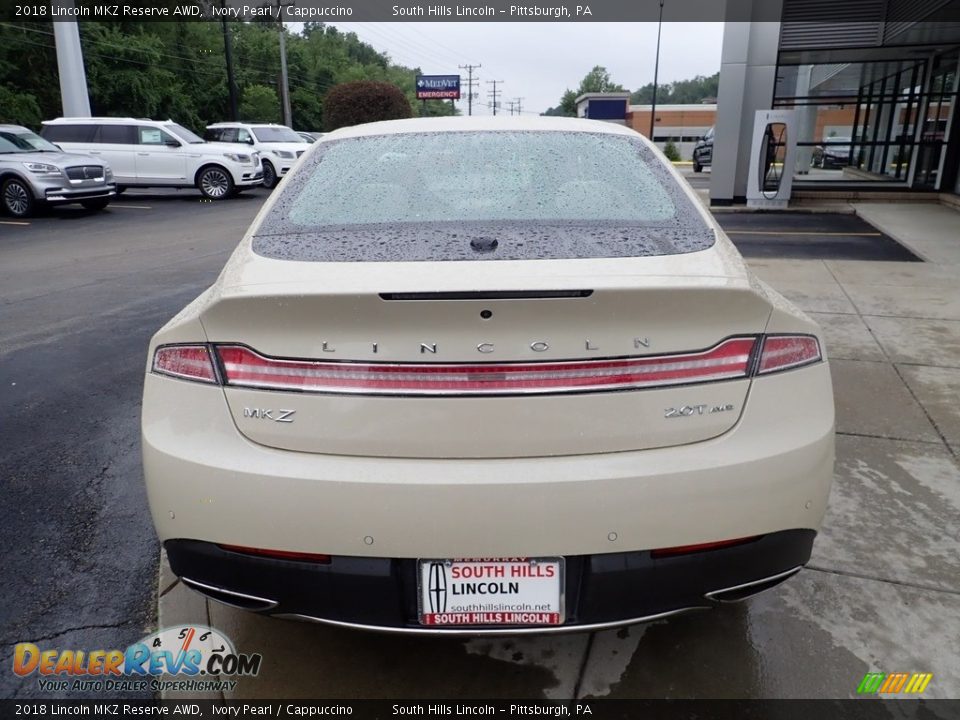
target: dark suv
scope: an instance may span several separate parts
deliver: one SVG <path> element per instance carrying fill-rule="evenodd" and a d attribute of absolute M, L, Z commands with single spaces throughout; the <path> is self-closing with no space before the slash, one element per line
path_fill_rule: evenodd
<path fill-rule="evenodd" d="M 693 151 L 693 168 L 694 172 L 701 173 L 704 167 L 710 167 L 712 163 L 712 159 L 713 143 L 715 128 L 711 127 L 697 143 Z"/>

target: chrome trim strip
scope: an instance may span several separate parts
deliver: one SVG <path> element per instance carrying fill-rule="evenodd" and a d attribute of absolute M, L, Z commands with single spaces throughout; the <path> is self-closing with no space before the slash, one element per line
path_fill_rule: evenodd
<path fill-rule="evenodd" d="M 327 619 L 292 613 L 278 613 L 271 616 L 277 618 L 313 622 L 337 627 L 399 635 L 443 636 L 458 637 L 495 636 L 539 635 L 598 631 L 654 621 L 698 610 L 707 610 L 712 608 L 706 605 L 697 605 L 678 609 L 652 615 L 611 622 L 579 625 L 543 626 L 516 628 L 488 628 L 436 629 L 432 628 L 375 626 Z"/>
<path fill-rule="evenodd" d="M 278 601 L 228 590 L 220 587 L 208 585 L 191 579 L 181 575 L 180 580 L 193 589 L 220 603 L 248 611 L 252 609 L 242 605 L 230 603 L 216 597 L 211 596 L 205 591 L 209 591 L 263 603 L 265 606 L 259 609 L 260 611 L 273 609 L 278 605 Z"/>
<path fill-rule="evenodd" d="M 786 571 L 760 579 L 721 589 L 705 593 L 704 597 L 715 602 L 738 602 L 738 600 L 727 601 L 714 597 L 717 595 L 743 589 L 781 579 L 785 579 L 799 572 L 804 566 L 800 565 Z"/>

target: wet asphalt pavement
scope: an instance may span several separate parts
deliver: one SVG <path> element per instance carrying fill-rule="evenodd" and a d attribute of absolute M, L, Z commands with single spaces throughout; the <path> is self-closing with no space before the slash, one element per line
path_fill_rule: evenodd
<path fill-rule="evenodd" d="M 827 330 L 838 393 L 838 475 L 824 532 L 817 542 L 812 567 L 784 585 L 745 604 L 630 629 L 552 638 L 462 640 L 394 638 L 264 618 L 201 601 L 194 622 L 205 621 L 226 631 L 242 651 L 264 652 L 264 673 L 241 686 L 235 697 L 848 697 L 867 670 L 935 672 L 931 693 L 944 698 L 960 689 L 960 655 L 955 651 L 960 622 L 960 543 L 960 476 L 955 453 L 929 418 L 960 352 L 927 353 L 913 361 L 896 354 L 913 332 L 955 333 L 960 347 L 960 313 L 952 276 L 926 264 L 798 264 L 776 261 L 755 266 L 763 277 L 812 314 Z M 139 454 L 139 404 L 150 335 L 213 280 L 267 194 L 261 189 L 228 202 L 203 204 L 195 194 L 127 194 L 99 216 L 66 207 L 24 224 L 0 224 L 0 466 L 4 518 L 0 525 L 0 698 L 39 696 L 35 682 L 18 680 L 9 671 L 14 643 L 28 641 L 45 648 L 122 649 L 155 628 L 157 546 L 146 505 Z M 929 286 L 944 300 L 930 320 L 912 305 Z M 906 286 L 875 289 L 884 276 Z M 200 597 L 178 586 L 167 588 L 195 601 Z"/>
<path fill-rule="evenodd" d="M 0 698 L 27 696 L 34 685 L 22 683 L 9 671 L 14 644 L 27 641 L 46 647 L 97 649 L 123 648 L 142 637 L 154 625 L 157 545 L 147 509 L 140 464 L 139 409 L 149 336 L 214 279 L 267 193 L 260 190 L 227 203 L 201 203 L 196 192 L 154 202 L 150 195 L 127 194 L 101 216 L 70 207 L 56 209 L 26 225 L 0 224 L 0 447 L 3 519 L 0 530 L 3 554 L 0 595 Z"/>
<path fill-rule="evenodd" d="M 919 258 L 894 240 L 853 214 L 796 212 L 766 212 L 728 213 L 716 214 L 718 221 L 745 258 L 843 259 L 873 261 L 919 262 Z"/>

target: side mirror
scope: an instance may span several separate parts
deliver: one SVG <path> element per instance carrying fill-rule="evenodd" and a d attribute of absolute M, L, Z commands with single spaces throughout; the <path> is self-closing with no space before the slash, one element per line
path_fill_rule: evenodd
<path fill-rule="evenodd" d="M 254 145 L 255 143 L 254 139 L 251 137 L 252 138 L 248 138 L 245 142 L 250 145 Z"/>
<path fill-rule="evenodd" d="M 174 148 L 178 148 L 182 146 L 180 142 L 174 139 L 168 139 L 164 141 L 164 145 L 168 147 Z"/>

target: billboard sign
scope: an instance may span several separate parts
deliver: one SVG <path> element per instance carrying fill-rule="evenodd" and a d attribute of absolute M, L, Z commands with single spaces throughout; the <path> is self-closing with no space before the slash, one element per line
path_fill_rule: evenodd
<path fill-rule="evenodd" d="M 416 80 L 416 96 L 417 100 L 440 99 L 460 99 L 460 75 L 417 75 Z"/>

